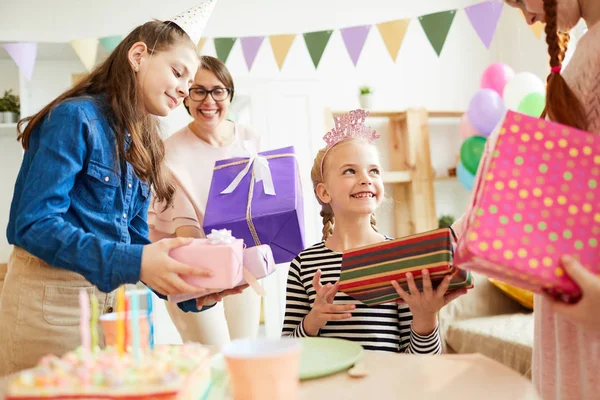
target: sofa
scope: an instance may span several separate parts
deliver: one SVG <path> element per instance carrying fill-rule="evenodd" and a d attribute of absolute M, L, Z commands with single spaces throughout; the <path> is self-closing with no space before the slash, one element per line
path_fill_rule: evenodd
<path fill-rule="evenodd" d="M 523 307 L 489 282 L 487 278 L 478 274 L 474 274 L 474 288 L 464 295 L 456 299 L 441 310 L 439 316 L 444 352 L 449 353 L 480 353 L 509 367 L 526 377 L 531 378 L 531 373 L 534 317 L 533 312 Z"/>

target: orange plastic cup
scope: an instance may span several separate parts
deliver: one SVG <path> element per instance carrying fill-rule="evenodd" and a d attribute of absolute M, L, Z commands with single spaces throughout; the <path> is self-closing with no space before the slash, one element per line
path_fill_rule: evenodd
<path fill-rule="evenodd" d="M 104 336 L 105 346 L 116 346 L 117 330 L 117 317 L 118 313 L 115 312 L 102 315 L 99 318 L 100 323 Z M 146 350 L 149 346 L 149 326 L 147 317 L 144 312 L 140 312 L 138 321 L 139 325 L 140 341 L 140 347 Z M 127 341 L 126 346 L 133 346 L 133 331 L 131 327 L 131 314 L 130 312 L 126 327 L 126 335 Z"/>
<path fill-rule="evenodd" d="M 299 376 L 301 345 L 299 341 L 289 338 L 282 339 L 247 339 L 235 340 L 223 346 L 221 351 L 225 359 L 229 375 L 234 400 L 278 400 L 282 399 L 293 400 L 298 398 Z"/>

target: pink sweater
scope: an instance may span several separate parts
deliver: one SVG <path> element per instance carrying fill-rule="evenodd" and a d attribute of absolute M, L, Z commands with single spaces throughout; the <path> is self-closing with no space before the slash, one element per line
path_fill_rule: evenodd
<path fill-rule="evenodd" d="M 243 125 L 235 124 L 235 138 L 231 144 L 221 147 L 214 147 L 200 139 L 186 126 L 168 138 L 165 142 L 167 163 L 175 179 L 176 189 L 172 207 L 164 210 L 160 204 L 152 205 L 148 212 L 148 222 L 150 230 L 150 240 L 155 241 L 168 237 L 175 237 L 176 229 L 183 226 L 191 226 L 199 228 L 202 233 L 202 225 L 214 167 L 216 161 L 230 158 L 247 156 L 247 152 L 243 147 L 243 141 L 251 141 L 256 149 L 259 149 L 259 138 L 251 128 Z"/>
<path fill-rule="evenodd" d="M 551 312 L 548 302 L 540 296 L 535 297 L 535 328 L 532 377 L 535 385 L 544 400 L 557 399 L 568 400 L 600 399 L 600 333 L 585 329 L 570 321 L 562 315 Z M 581 38 L 570 62 L 563 72 L 563 76 L 581 101 L 585 108 L 589 125 L 587 130 L 600 135 L 600 23 L 597 23 Z"/>
<path fill-rule="evenodd" d="M 535 323 L 532 379 L 543 400 L 577 400 L 600 399 L 600 332 L 589 330 L 569 321 L 565 316 L 552 312 L 546 299 L 535 295 L 534 304 Z M 581 38 L 570 62 L 563 71 L 563 75 L 569 85 L 574 91 L 585 107 L 589 125 L 587 131 L 600 134 L 600 23 L 597 23 Z M 493 135 L 488 138 L 482 159 L 482 164 L 475 179 L 478 180 L 497 137 Z M 464 231 L 466 220 L 471 210 L 469 209 L 453 226 L 459 235 Z"/>

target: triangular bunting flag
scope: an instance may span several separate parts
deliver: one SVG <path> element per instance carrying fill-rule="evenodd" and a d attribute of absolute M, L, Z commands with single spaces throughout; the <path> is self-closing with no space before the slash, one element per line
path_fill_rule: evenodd
<path fill-rule="evenodd" d="M 491 43 L 500 17 L 503 9 L 504 1 L 492 0 L 488 0 L 488 1 L 465 8 L 465 11 L 474 29 L 485 46 L 489 49 Z"/>
<path fill-rule="evenodd" d="M 529 25 L 530 30 L 533 32 L 537 39 L 540 39 L 543 31 L 544 31 L 544 26 L 541 22 L 537 21 L 533 25 Z M 526 21 L 528 23 L 527 19 L 524 13 L 519 9 L 520 12 L 523 17 Z"/>
<path fill-rule="evenodd" d="M 226 63 L 228 57 L 237 38 L 214 38 L 214 42 L 217 58 L 224 63 Z"/>
<path fill-rule="evenodd" d="M 540 39 L 542 35 L 542 32 L 544 32 L 545 26 L 539 21 L 529 26 L 532 32 L 533 32 L 537 39 Z"/>
<path fill-rule="evenodd" d="M 20 70 L 28 80 L 31 80 L 35 64 L 37 53 L 37 43 L 8 43 L 3 45 L 2 45 L 8 53 Z"/>
<path fill-rule="evenodd" d="M 304 37 L 306 45 L 314 65 L 316 69 L 317 68 L 326 47 L 333 31 L 329 30 L 325 31 L 318 31 L 314 32 L 304 33 Z"/>
<path fill-rule="evenodd" d="M 430 14 L 419 17 L 419 20 L 427 37 L 438 56 L 440 55 L 446 40 L 453 21 L 456 14 L 456 10 L 450 10 L 452 11 L 447 11 Z"/>
<path fill-rule="evenodd" d="M 295 34 L 285 34 L 283 35 L 278 35 L 270 36 L 269 38 L 274 55 L 278 66 L 280 71 L 296 36 Z"/>
<path fill-rule="evenodd" d="M 345 28 L 341 29 L 341 33 L 347 50 L 352 60 L 354 65 L 356 66 L 361 53 L 365 43 L 367 36 L 371 27 L 369 24 L 364 26 L 360 26 Z"/>
<path fill-rule="evenodd" d="M 72 40 L 70 43 L 88 72 L 92 70 L 96 62 L 97 53 L 98 47 L 98 39 L 94 38 L 89 39 L 82 39 Z"/>
<path fill-rule="evenodd" d="M 109 53 L 111 53 L 117 46 L 121 41 L 122 40 L 122 36 L 110 36 L 108 37 L 104 37 L 99 39 L 99 41 L 103 48 Z"/>
<path fill-rule="evenodd" d="M 400 48 L 404 38 L 410 22 L 410 19 L 405 19 L 399 20 L 377 24 L 378 29 L 386 47 L 393 61 L 395 62 Z"/>
<path fill-rule="evenodd" d="M 203 37 L 204 38 L 200 38 L 197 48 L 199 54 L 200 53 L 205 44 L 207 39 Z"/>
<path fill-rule="evenodd" d="M 241 44 L 244 57 L 249 71 L 251 69 L 264 38 L 263 36 L 259 37 L 245 37 L 241 38 Z"/>

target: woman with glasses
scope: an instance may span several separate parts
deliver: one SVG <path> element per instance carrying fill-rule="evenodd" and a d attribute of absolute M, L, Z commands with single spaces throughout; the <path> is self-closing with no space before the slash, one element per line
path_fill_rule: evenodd
<path fill-rule="evenodd" d="M 172 206 L 166 209 L 163 204 L 156 202 L 149 211 L 150 240 L 155 241 L 167 237 L 189 237 L 200 238 L 205 236 L 202 226 L 215 161 L 235 157 L 248 155 L 243 146 L 243 141 L 249 141 L 259 151 L 259 138 L 250 127 L 235 123 L 227 119 L 228 110 L 234 95 L 234 85 L 232 77 L 224 64 L 216 58 L 202 55 L 199 68 L 184 104 L 193 121 L 171 136 L 165 142 L 166 158 L 177 187 Z M 184 342 L 193 341 L 205 344 L 221 344 L 237 338 L 254 337 L 258 334 L 260 311 L 260 298 L 251 290 L 246 290 L 241 293 L 226 297 L 212 308 L 201 313 L 184 313 L 174 303 L 166 302 L 167 309 Z"/>

